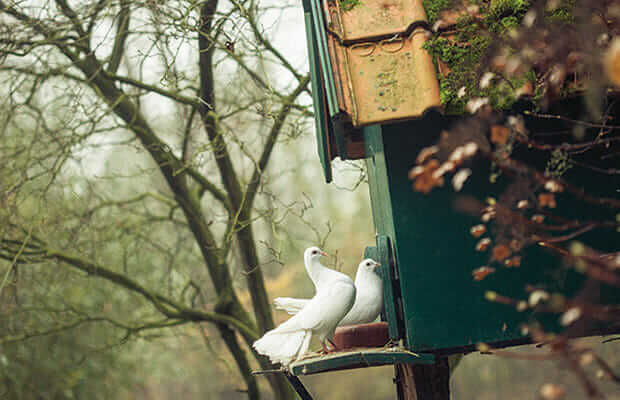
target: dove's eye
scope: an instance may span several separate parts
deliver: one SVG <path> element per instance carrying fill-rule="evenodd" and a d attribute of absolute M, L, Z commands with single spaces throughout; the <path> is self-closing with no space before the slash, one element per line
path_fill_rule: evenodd
<path fill-rule="evenodd" d="M 368 262 L 367 261 L 366 266 L 371 266 L 371 264 L 372 263 Z"/>

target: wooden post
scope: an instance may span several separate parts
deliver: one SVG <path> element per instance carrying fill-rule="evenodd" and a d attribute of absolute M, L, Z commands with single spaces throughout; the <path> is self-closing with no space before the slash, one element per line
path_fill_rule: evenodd
<path fill-rule="evenodd" d="M 395 364 L 395 381 L 397 388 L 398 400 L 450 400 L 450 388 L 449 384 L 450 374 L 450 369 L 447 357 L 438 357 L 436 363 L 432 365 L 410 364 Z"/>

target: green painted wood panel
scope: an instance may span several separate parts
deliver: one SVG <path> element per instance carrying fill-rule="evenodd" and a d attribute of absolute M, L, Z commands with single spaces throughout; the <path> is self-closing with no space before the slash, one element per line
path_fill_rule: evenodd
<path fill-rule="evenodd" d="M 501 345 L 525 340 L 520 331 L 520 324 L 536 316 L 519 312 L 505 305 L 490 303 L 484 299 L 485 290 L 493 290 L 511 297 L 527 299 L 524 287 L 529 283 L 542 283 L 547 290 L 572 294 L 583 284 L 579 274 L 561 267 L 559 259 L 540 248 L 532 248 L 524 254 L 524 265 L 520 268 L 501 268 L 481 282 L 472 281 L 471 270 L 488 263 L 488 253 L 480 253 L 473 250 L 477 240 L 469 234 L 470 227 L 479 223 L 479 219 L 454 210 L 455 191 L 448 187 L 441 188 L 428 195 L 414 192 L 407 175 L 420 149 L 436 143 L 439 133 L 454 120 L 434 114 L 420 120 L 388 125 L 366 132 L 367 147 L 373 150 L 372 157 L 367 163 L 373 214 L 378 235 L 386 235 L 392 239 L 397 259 L 407 344 L 412 351 L 456 351 L 483 342 Z M 504 187 L 500 184 L 491 185 L 488 180 L 489 166 L 483 160 L 474 167 L 474 173 L 461 193 L 483 199 L 487 196 L 501 193 Z M 593 192 L 620 186 L 619 178 L 582 173 L 577 179 Z M 585 235 L 585 242 L 596 243 L 601 250 L 616 251 L 620 242 L 618 233 L 612 229 L 597 234 Z M 566 216 L 585 215 L 594 218 L 609 214 L 610 210 L 596 210 L 576 202 L 561 200 Z M 557 320 L 557 316 L 542 318 L 552 325 Z M 617 304 L 619 300 L 617 291 L 611 296 Z M 551 129 L 543 124 L 539 129 Z"/>
<path fill-rule="evenodd" d="M 290 365 L 290 370 L 292 374 L 296 376 L 303 375 L 309 375 L 317 373 L 337 370 L 386 365 L 400 363 L 433 364 L 435 359 L 432 354 L 416 354 L 405 349 L 393 348 L 371 348 L 367 349 L 357 349 L 345 352 L 340 352 L 311 358 L 295 362 Z"/>
<path fill-rule="evenodd" d="M 392 251 L 392 239 L 394 235 L 394 228 L 390 194 L 385 175 L 386 166 L 381 135 L 381 128 L 378 124 L 363 128 L 365 140 L 365 150 L 369 157 L 366 162 L 373 216 L 377 234 L 377 261 L 382 264 L 379 271 L 383 281 L 384 291 L 384 312 L 385 318 L 389 325 L 389 336 L 393 343 L 404 337 L 405 330 L 401 318 L 397 309 L 400 290 L 395 279 L 395 265 L 390 265 L 395 256 Z"/>
<path fill-rule="evenodd" d="M 321 82 L 320 66 L 318 58 L 318 42 L 315 38 L 315 32 L 311 9 L 311 0 L 304 0 L 303 3 L 306 38 L 308 48 L 308 52 L 314 110 L 315 130 L 317 141 L 317 149 L 319 157 L 323 170 L 325 179 L 327 183 L 332 181 L 331 159 L 330 158 L 327 145 L 328 132 L 327 117 L 325 113 L 326 108 L 325 99 L 325 94 Z"/>

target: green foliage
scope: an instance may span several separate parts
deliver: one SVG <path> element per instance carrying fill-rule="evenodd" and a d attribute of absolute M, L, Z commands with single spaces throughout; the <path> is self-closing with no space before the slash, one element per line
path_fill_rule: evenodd
<path fill-rule="evenodd" d="M 422 2 L 426 12 L 429 23 L 432 24 L 437 20 L 441 11 L 449 9 L 453 6 L 455 0 L 423 0 Z"/>
<path fill-rule="evenodd" d="M 559 178 L 563 176 L 572 166 L 569 154 L 565 151 L 558 148 L 553 151 L 545 169 L 545 175 L 550 177 Z"/>
<path fill-rule="evenodd" d="M 482 97 L 488 98 L 491 106 L 502 109 L 510 108 L 515 100 L 515 90 L 521 87 L 527 82 L 535 82 L 535 76 L 531 71 L 522 76 L 507 78 L 495 76 L 487 87 L 480 88 L 480 80 L 483 74 L 488 71 L 489 60 L 488 55 L 494 44 L 499 43 L 511 30 L 520 26 L 523 17 L 527 11 L 530 3 L 525 0 L 500 0 L 489 3 L 481 2 L 477 3 L 481 17 L 463 14 L 458 20 L 454 36 L 448 38 L 437 34 L 426 43 L 425 47 L 433 57 L 434 62 L 441 61 L 450 71 L 446 74 L 438 74 L 441 101 L 446 111 L 452 114 L 461 114 L 465 112 L 465 106 L 470 99 Z M 437 20 L 440 12 L 452 6 L 452 1 L 424 1 L 429 20 Z"/>
<path fill-rule="evenodd" d="M 525 13 L 530 5 L 529 1 L 525 0 L 491 0 L 489 10 L 488 9 L 487 19 L 490 21 L 498 21 L 504 18 L 509 16 L 513 16 Z"/>
<path fill-rule="evenodd" d="M 517 28 L 520 24 L 522 19 L 529 7 L 529 2 L 525 0 L 497 0 L 499 1 L 492 2 L 485 19 L 489 31 L 499 36 L 494 40 L 501 39 L 501 36 L 509 33 L 511 29 Z"/>
<path fill-rule="evenodd" d="M 454 41 L 438 36 L 428 41 L 424 47 L 437 59 L 446 64 L 450 71 L 446 76 L 438 75 L 441 99 L 448 113 L 462 113 L 467 102 L 471 98 L 483 95 L 478 88 L 478 79 L 480 61 L 490 42 L 490 37 L 486 35 L 477 35 L 475 28 L 464 21 L 459 21 L 459 27 L 463 26 Z M 465 96 L 458 97 L 459 91 L 465 87 Z"/>
<path fill-rule="evenodd" d="M 345 11 L 349 11 L 363 3 L 359 0 L 339 0 L 340 7 Z"/>
<path fill-rule="evenodd" d="M 551 10 L 545 10 L 545 18 L 546 22 L 550 23 L 563 24 L 570 24 L 575 23 L 574 9 L 577 4 L 577 0 L 560 0 L 559 5 L 555 8 Z"/>

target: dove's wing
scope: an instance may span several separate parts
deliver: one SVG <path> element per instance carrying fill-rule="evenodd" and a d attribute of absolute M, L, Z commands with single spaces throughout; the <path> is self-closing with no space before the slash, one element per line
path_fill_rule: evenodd
<path fill-rule="evenodd" d="M 279 297 L 274 300 L 274 305 L 276 310 L 282 310 L 287 312 L 288 314 L 293 315 L 297 314 L 300 310 L 306 306 L 310 299 L 302 299 L 287 297 Z"/>
<path fill-rule="evenodd" d="M 358 269 L 355 282 L 356 294 L 354 305 L 344 318 L 340 321 L 339 326 L 352 325 L 356 324 L 373 322 L 377 319 L 383 307 L 383 287 L 381 278 L 376 273 L 373 265 L 372 269 L 361 265 L 369 260 L 363 260 Z M 310 299 L 302 299 L 287 297 L 281 297 L 274 299 L 275 309 L 286 311 L 289 315 L 294 315 L 307 305 Z M 327 276 L 327 282 L 334 277 Z"/>
<path fill-rule="evenodd" d="M 351 281 L 335 281 L 330 284 L 323 290 L 318 293 L 302 308 L 300 312 L 276 328 L 276 330 L 283 332 L 289 332 L 302 329 L 305 330 L 320 330 L 325 326 L 333 323 L 337 324 L 348 311 L 351 307 L 355 298 L 355 287 Z"/>
<path fill-rule="evenodd" d="M 353 305 L 355 298 L 355 287 L 352 281 L 348 278 L 334 281 L 327 287 L 321 291 L 296 316 L 300 318 L 300 321 L 306 329 L 312 329 L 313 333 L 318 337 L 319 341 L 323 342 L 325 338 L 332 337 L 335 329 L 339 322 L 347 313 Z"/>
<path fill-rule="evenodd" d="M 274 329 L 268 332 L 260 339 L 253 343 L 253 347 L 261 354 L 267 355 L 272 362 L 278 362 L 287 366 L 294 358 L 302 356 L 307 350 L 312 334 L 317 334 L 320 340 L 332 335 L 337 324 L 352 307 L 355 297 L 355 287 L 352 281 L 345 275 L 345 279 L 339 279 L 332 282 L 309 301 L 301 311 Z"/>

